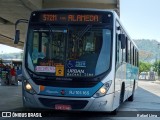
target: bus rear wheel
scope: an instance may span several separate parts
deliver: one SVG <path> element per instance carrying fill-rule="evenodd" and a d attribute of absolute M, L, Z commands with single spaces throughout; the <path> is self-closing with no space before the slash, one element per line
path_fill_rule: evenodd
<path fill-rule="evenodd" d="M 127 100 L 132 102 L 134 99 L 135 85 L 135 81 L 134 80 L 133 90 L 132 91 L 132 95 L 128 98 L 129 99 Z"/>
<path fill-rule="evenodd" d="M 121 105 L 122 104 L 124 100 L 125 88 L 125 84 L 123 82 L 122 84 L 120 96 L 119 105 Z"/>

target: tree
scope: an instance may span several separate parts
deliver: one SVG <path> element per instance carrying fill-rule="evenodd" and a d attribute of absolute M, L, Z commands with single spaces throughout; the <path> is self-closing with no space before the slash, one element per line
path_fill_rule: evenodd
<path fill-rule="evenodd" d="M 153 63 L 153 70 L 157 72 L 159 77 L 160 75 L 160 61 L 155 61 L 157 62 Z"/>
<path fill-rule="evenodd" d="M 140 61 L 139 64 L 139 70 L 140 74 L 142 72 L 149 72 L 151 68 L 152 64 L 148 63 L 149 62 L 144 62 Z"/>

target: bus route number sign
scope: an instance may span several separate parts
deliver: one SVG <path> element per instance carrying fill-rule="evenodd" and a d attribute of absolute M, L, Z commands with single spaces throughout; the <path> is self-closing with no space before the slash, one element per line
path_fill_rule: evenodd
<path fill-rule="evenodd" d="M 97 23 L 101 22 L 101 15 L 91 14 L 82 14 L 84 15 L 78 14 L 53 14 L 49 13 L 47 14 L 42 14 L 40 19 L 42 20 L 40 21 L 47 22 L 69 22 L 73 23 L 77 22 L 75 23 L 81 22 L 79 23 L 84 22 L 82 23 L 88 22 Z"/>

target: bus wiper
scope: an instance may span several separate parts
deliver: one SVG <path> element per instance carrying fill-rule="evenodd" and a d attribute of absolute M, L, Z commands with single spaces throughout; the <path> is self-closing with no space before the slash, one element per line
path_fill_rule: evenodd
<path fill-rule="evenodd" d="M 35 74 L 33 74 L 32 77 L 38 79 L 46 79 L 46 77 L 37 75 Z"/>
<path fill-rule="evenodd" d="M 74 34 L 76 38 L 76 41 L 82 38 L 82 36 L 93 26 L 91 25 L 87 25 L 84 29 L 76 34 Z"/>
<path fill-rule="evenodd" d="M 92 26 L 93 25 L 88 25 L 83 29 L 85 30 L 83 30 L 79 32 L 78 31 L 78 36 L 81 38 Z"/>

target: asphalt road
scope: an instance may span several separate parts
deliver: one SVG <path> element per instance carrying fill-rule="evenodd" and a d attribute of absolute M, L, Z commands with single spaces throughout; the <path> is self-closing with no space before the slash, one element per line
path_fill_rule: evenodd
<path fill-rule="evenodd" d="M 160 84 L 149 81 L 139 81 L 138 84 L 138 88 L 135 93 L 135 98 L 133 102 L 129 102 L 127 101 L 120 106 L 119 113 L 116 115 L 111 115 L 107 113 L 87 112 L 69 112 L 57 111 L 50 113 L 51 117 L 45 117 L 43 111 L 42 114 L 42 118 L 31 118 L 34 119 L 40 119 L 47 120 L 51 119 L 58 120 L 137 120 L 141 119 L 148 120 L 152 119 L 155 120 L 160 120 Z M 20 84 L 17 88 L 17 86 L 0 86 L 0 111 L 19 111 L 17 112 L 24 111 L 22 107 L 21 88 Z M 16 120 L 19 119 L 29 119 L 27 118 L 20 118 L 14 117 L 16 118 L 11 118 Z M 0 118 L 1 119 L 11 119 L 9 118 Z"/>

